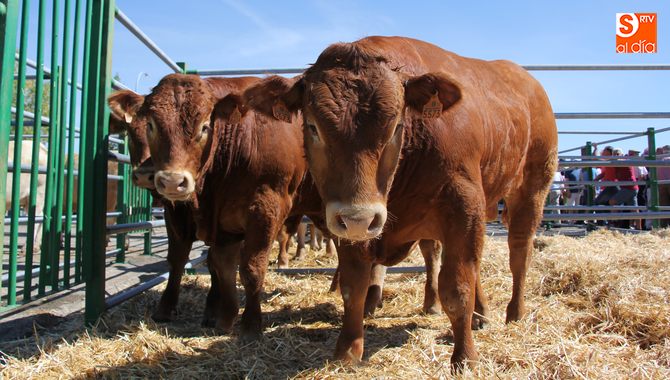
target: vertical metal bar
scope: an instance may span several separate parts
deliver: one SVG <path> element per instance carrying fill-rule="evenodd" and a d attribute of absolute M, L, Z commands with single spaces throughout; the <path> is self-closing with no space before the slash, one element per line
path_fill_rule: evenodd
<path fill-rule="evenodd" d="M 49 273 L 53 264 L 52 259 L 58 252 L 54 252 L 55 248 L 54 240 L 58 239 L 54 235 L 54 222 L 52 219 L 54 204 L 55 179 L 54 174 L 57 158 L 58 149 L 57 145 L 58 141 L 58 117 L 57 102 L 58 82 L 60 78 L 58 67 L 58 56 L 59 46 L 58 42 L 59 30 L 58 0 L 53 0 L 52 19 L 51 52 L 51 66 L 52 70 L 50 78 L 50 99 L 49 116 L 50 120 L 49 127 L 49 146 L 46 181 L 44 210 L 42 247 L 40 257 L 40 271 L 38 289 L 38 295 L 43 296 L 46 290 L 46 284 Z M 53 270 L 58 270 L 57 267 Z"/>
<path fill-rule="evenodd" d="M 91 160 L 87 162 L 86 171 L 91 174 L 86 179 L 86 190 L 92 195 L 87 202 L 87 207 L 83 215 L 85 221 L 83 233 L 84 239 L 84 274 L 86 281 L 85 322 L 91 326 L 105 309 L 105 251 L 106 229 L 106 192 L 108 149 L 108 123 L 109 111 L 106 105 L 106 99 L 111 89 L 111 63 L 113 34 L 114 0 L 95 1 L 92 8 L 91 43 L 89 75 L 89 112 L 86 122 L 96 128 L 87 134 L 86 154 Z"/>
<path fill-rule="evenodd" d="M 63 183 L 64 157 L 64 143 L 65 134 L 61 122 L 65 117 L 64 112 L 64 107 L 61 107 L 61 103 L 66 91 L 67 87 L 63 88 L 62 83 L 67 82 L 63 68 L 58 65 L 58 76 L 56 104 L 57 111 L 56 132 L 56 144 L 53 149 L 55 149 L 53 183 L 55 187 L 53 190 L 55 194 L 53 202 L 52 221 L 52 239 L 50 240 L 52 247 L 50 262 L 49 281 L 52 292 L 59 290 L 60 252 L 62 233 Z M 63 50 L 63 55 L 68 54 Z"/>
<path fill-rule="evenodd" d="M 657 172 L 657 167 L 648 167 L 648 175 L 649 179 L 647 185 L 650 190 L 650 198 L 647 203 L 647 209 L 650 211 L 659 211 L 659 194 Z M 647 128 L 648 146 L 648 151 L 647 160 L 656 160 L 656 153 L 655 128 Z M 655 229 L 660 227 L 660 220 L 656 219 L 652 221 L 652 225 Z"/>
<path fill-rule="evenodd" d="M 6 179 L 8 164 L 8 146 L 10 133 L 11 119 L 12 90 L 14 77 L 16 38 L 18 18 L 18 0 L 0 0 L 0 56 L 2 60 L 1 65 L 2 71 L 0 74 L 0 184 L 0 199 L 6 199 Z M 4 219 L 6 204 L 0 201 L 0 215 L 2 215 L 0 222 L 0 245 L 4 245 L 4 229 L 5 231 Z M 0 252 L 0 263 L 3 262 L 4 247 Z"/>
<path fill-rule="evenodd" d="M 147 190 L 142 190 L 143 201 L 144 209 L 144 216 L 143 220 L 148 221 L 152 220 L 151 205 L 151 193 Z M 144 253 L 151 255 L 153 254 L 152 249 L 152 235 L 153 229 L 150 228 L 145 232 L 144 237 Z"/>
<path fill-rule="evenodd" d="M 26 254 L 25 269 L 26 273 L 31 273 L 33 264 L 34 239 L 30 238 L 35 236 L 35 218 L 37 207 L 43 207 L 43 205 L 37 205 L 37 194 L 39 159 L 41 147 L 41 123 L 36 121 L 33 131 L 33 143 L 30 190 L 28 213 L 28 239 L 26 247 Z M 46 25 L 46 0 L 39 0 L 38 21 L 36 67 L 35 102 L 34 114 L 36 119 L 42 116 L 43 95 L 44 83 L 44 37 Z M 24 294 L 23 299 L 24 303 L 31 299 L 32 291 L 31 292 L 33 276 L 27 274 L 24 278 Z"/>
<path fill-rule="evenodd" d="M 69 225 L 64 226 L 62 221 L 64 198 L 64 190 L 66 181 L 63 177 L 65 165 L 65 156 L 67 123 L 67 115 L 69 101 L 68 84 L 69 63 L 72 4 L 70 0 L 64 0 L 62 61 L 59 88 L 59 111 L 58 129 L 59 133 L 58 144 L 58 161 L 56 178 L 57 188 L 55 215 L 55 230 L 58 237 L 64 236 L 64 232 L 69 229 Z M 54 291 L 59 289 L 59 279 L 60 271 L 56 269 L 51 272 L 52 282 L 52 288 Z M 55 251 L 59 253 L 53 260 L 54 268 L 60 268 L 60 241 L 58 241 L 58 245 Z M 67 157 L 71 161 L 74 157 Z M 69 256 L 69 253 L 65 252 L 64 253 Z M 73 86 L 76 87 L 76 81 Z"/>
<path fill-rule="evenodd" d="M 126 190 L 128 182 L 128 166 L 117 162 L 118 174 L 122 176 L 122 180 L 117 181 L 117 211 L 121 211 L 121 215 L 116 220 L 116 224 L 127 223 L 126 207 L 127 203 L 126 196 Z M 125 241 L 126 233 L 116 235 L 116 246 L 119 251 L 118 252 L 115 259 L 116 263 L 125 263 Z M 126 154 L 127 152 L 128 137 L 126 136 L 122 145 L 119 145 L 119 153 Z"/>
<path fill-rule="evenodd" d="M 66 288 L 70 286 L 71 268 L 70 269 L 71 253 L 72 224 L 74 181 L 74 153 L 76 121 L 77 88 L 78 58 L 79 30 L 81 11 L 81 0 L 76 0 L 74 18 L 73 44 L 72 51 L 72 64 L 70 94 L 69 125 L 68 134 L 68 157 L 67 178 L 66 211 L 64 257 L 64 275 L 63 280 Z"/>
<path fill-rule="evenodd" d="M 16 98 L 16 123 L 15 132 L 14 155 L 13 159 L 14 165 L 12 177 L 11 217 L 9 261 L 8 286 L 8 294 L 7 305 L 10 306 L 16 305 L 16 278 L 18 265 L 17 261 L 19 224 L 18 224 L 20 205 L 20 190 L 22 154 L 24 119 L 24 95 L 23 88 L 25 87 L 27 42 L 30 10 L 30 5 L 28 0 L 23 0 L 21 11 L 21 23 L 18 76 L 18 82 Z M 29 235 L 26 239 L 30 239 Z"/>
<path fill-rule="evenodd" d="M 595 196 L 595 186 L 590 185 L 586 187 L 587 191 L 587 205 L 591 206 L 593 204 Z M 591 141 L 587 141 L 583 153 L 583 155 L 589 156 L 593 155 L 593 147 Z M 584 168 L 587 172 L 587 180 L 592 182 L 594 178 L 592 168 Z"/>
<path fill-rule="evenodd" d="M 90 104 L 89 101 L 89 79 L 91 44 L 92 14 L 92 6 L 93 0 L 86 1 L 85 16 L 84 49 L 83 54 L 81 108 L 80 120 L 81 124 L 79 139 L 78 192 L 78 200 L 76 230 L 75 265 L 75 282 L 80 283 L 82 278 L 84 239 L 83 241 L 85 203 L 88 198 L 85 193 L 86 176 L 86 167 L 88 160 L 85 153 L 84 143 L 88 142 L 89 126 L 88 121 Z"/>

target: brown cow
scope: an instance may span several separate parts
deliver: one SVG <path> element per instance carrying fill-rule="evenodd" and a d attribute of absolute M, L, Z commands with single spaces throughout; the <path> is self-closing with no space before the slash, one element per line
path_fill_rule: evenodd
<path fill-rule="evenodd" d="M 543 202 L 557 162 L 557 132 L 551 107 L 543 88 L 522 68 L 507 61 L 485 61 L 461 57 L 425 42 L 401 37 L 369 37 L 355 42 L 330 45 L 298 80 L 271 77 L 246 91 L 245 97 L 251 106 L 264 114 L 287 120 L 302 110 L 305 135 L 305 148 L 312 176 L 325 205 L 327 226 L 332 233 L 351 242 L 337 247 L 341 271 L 340 281 L 345 308 L 343 327 L 336 346 L 335 359 L 358 361 L 363 356 L 363 321 L 367 282 L 373 262 L 391 266 L 406 257 L 411 246 L 418 239 L 440 240 L 443 248 L 439 285 L 440 301 L 452 324 L 455 344 L 451 361 L 456 368 L 478 356 L 472 339 L 473 311 L 484 314 L 486 307 L 479 280 L 479 271 L 486 219 L 496 216 L 498 200 L 505 199 L 504 217 L 509 227 L 510 266 L 513 274 L 513 296 L 507 308 L 507 322 L 517 320 L 523 315 L 524 282 L 530 256 L 534 231 L 540 220 Z"/>
<path fill-rule="evenodd" d="M 151 161 L 149 148 L 146 138 L 146 119 L 136 114 L 144 101 L 144 97 L 128 90 L 114 92 L 107 100 L 111 111 L 110 122 L 110 133 L 127 132 L 129 139 L 129 152 L 132 169 L 132 180 L 135 185 L 150 190 L 154 199 L 162 198 L 155 189 L 153 179 L 153 165 Z M 168 282 L 157 307 L 151 317 L 157 322 L 165 322 L 170 320 L 178 301 L 181 279 L 195 238 L 195 229 L 192 214 L 189 207 L 183 202 L 162 202 L 168 238 L 168 250 L 167 259 L 170 269 Z"/>
<path fill-rule="evenodd" d="M 212 84 L 192 75 L 172 74 L 163 78 L 147 97 L 138 113 L 149 121 L 147 135 L 155 170 L 155 186 L 166 200 L 187 202 L 190 206 L 197 226 L 196 237 L 211 246 L 208 261 L 213 278 L 205 315 L 206 323 L 227 332 L 231 330 L 239 309 L 236 288 L 237 262 L 246 295 L 246 305 L 241 322 L 243 339 L 259 337 L 261 330 L 260 298 L 271 246 L 298 197 L 307 169 L 302 150 L 302 133 L 298 126 L 276 121 L 251 112 L 228 101 L 219 101 Z M 233 91 L 241 91 L 258 78 L 240 78 L 220 79 Z M 300 215 L 296 214 L 291 217 L 298 223 Z"/>
<path fill-rule="evenodd" d="M 116 91 L 109 97 L 108 102 L 111 110 L 110 121 L 110 133 L 117 133 L 126 132 L 128 136 L 129 153 L 132 167 L 132 180 L 135 185 L 150 190 L 155 201 L 161 201 L 162 197 L 156 190 L 154 184 L 154 169 L 146 136 L 146 119 L 137 113 L 144 101 L 144 97 L 129 90 Z M 177 304 L 181 280 L 193 242 L 196 241 L 193 217 L 190 207 L 184 202 L 167 202 L 162 202 L 164 209 L 168 239 L 168 252 L 167 259 L 170 266 L 170 274 L 166 288 L 162 295 L 160 302 L 151 318 L 158 322 L 164 322 L 169 321 Z M 295 220 L 288 220 L 285 227 L 277 238 L 280 244 L 279 267 L 288 267 L 287 245 L 289 236 L 296 231 Z M 203 80 L 216 89 L 215 96 L 220 97 L 228 94 L 228 86 L 218 78 L 209 78 Z M 211 298 L 216 298 L 214 293 Z"/>

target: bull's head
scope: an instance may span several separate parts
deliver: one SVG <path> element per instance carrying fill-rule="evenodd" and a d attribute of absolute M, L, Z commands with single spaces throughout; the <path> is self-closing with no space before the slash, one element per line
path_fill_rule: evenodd
<path fill-rule="evenodd" d="M 446 109 L 460 101 L 461 93 L 458 85 L 443 73 L 431 73 L 415 76 L 402 73 L 390 66 L 385 59 L 351 44 L 336 44 L 325 50 L 314 65 L 299 78 L 289 79 L 276 76 L 268 78 L 244 92 L 246 101 L 256 111 L 287 121 L 302 110 L 305 149 L 311 172 L 325 205 L 327 226 L 332 233 L 343 238 L 356 241 L 371 239 L 381 234 L 387 218 L 387 200 L 401 153 L 406 128 L 421 128 L 423 119 L 439 118 Z"/>
<path fill-rule="evenodd" d="M 108 103 L 111 111 L 110 118 L 110 133 L 120 133 L 125 131 L 128 135 L 128 145 L 132 169 L 131 179 L 136 186 L 148 189 L 154 189 L 154 169 L 146 136 L 147 123 L 145 118 L 139 115 L 138 112 L 144 101 L 144 97 L 129 90 L 123 90 L 113 93 L 108 99 Z"/>
<path fill-rule="evenodd" d="M 166 198 L 173 201 L 185 201 L 191 199 L 202 176 L 212 164 L 217 141 L 210 126 L 210 119 L 216 99 L 206 82 L 194 75 L 172 74 L 163 78 L 147 97 L 138 113 L 148 121 L 146 134 L 155 170 L 155 187 Z"/>

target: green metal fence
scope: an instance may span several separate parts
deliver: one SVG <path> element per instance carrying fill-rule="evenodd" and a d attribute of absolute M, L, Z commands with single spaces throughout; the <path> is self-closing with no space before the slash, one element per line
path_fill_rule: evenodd
<path fill-rule="evenodd" d="M 0 311 L 16 306 L 86 281 L 86 321 L 93 322 L 105 308 L 105 272 L 107 241 L 107 184 L 117 186 L 117 223 L 147 222 L 151 217 L 151 201 L 150 194 L 131 185 L 129 165 L 124 140 L 116 140 L 112 145 L 119 150 L 114 159 L 118 164 L 118 173 L 108 173 L 110 144 L 108 132 L 109 112 L 105 104 L 112 87 L 111 60 L 115 6 L 114 0 L 38 0 L 32 8 L 30 0 L 0 0 L 0 22 L 2 69 L 0 79 L 0 196 L 12 193 L 9 202 L 0 203 L 0 239 L 3 243 L 0 259 L 3 277 L 0 299 Z M 125 235 L 117 236 L 117 262 L 125 259 Z M 151 253 L 151 230 L 145 232 L 145 253 Z M 37 14 L 37 25 L 30 26 L 31 11 Z M 40 155 L 46 151 L 46 165 L 40 165 Z M 26 156 L 23 147 L 32 147 L 32 154 Z M 7 157 L 10 144 L 14 147 L 13 157 Z M 12 188 L 6 187 L 7 177 L 11 178 Z M 20 199 L 22 194 L 29 193 L 28 199 Z"/>

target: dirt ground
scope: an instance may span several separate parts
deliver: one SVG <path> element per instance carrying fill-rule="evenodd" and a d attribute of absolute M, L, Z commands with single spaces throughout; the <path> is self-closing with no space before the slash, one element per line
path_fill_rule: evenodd
<path fill-rule="evenodd" d="M 267 277 L 263 305 L 265 332 L 261 341 L 242 345 L 235 336 L 219 336 L 215 330 L 200 327 L 200 320 L 210 279 L 204 274 L 185 276 L 176 317 L 170 324 L 155 324 L 149 317 L 159 298 L 162 288 L 156 288 L 108 311 L 95 329 L 86 330 L 75 320 L 56 329 L 37 330 L 31 338 L 0 343 L 0 362 L 3 379 L 42 378 L 339 378 L 451 378 L 449 360 L 452 350 L 450 324 L 445 315 L 425 316 L 420 314 L 425 274 L 390 274 L 383 295 L 384 302 L 373 318 L 366 319 L 366 344 L 363 364 L 349 366 L 330 361 L 341 323 L 342 303 L 339 294 L 329 292 L 330 275 L 289 276 L 270 272 Z M 511 277 L 508 267 L 508 250 L 504 238 L 487 238 L 482 265 L 483 288 L 489 298 L 491 324 L 473 335 L 481 359 L 456 377 L 471 378 L 670 378 L 670 231 L 663 231 L 629 236 L 601 230 L 580 238 L 563 236 L 541 237 L 536 240 L 534 256 L 527 281 L 527 314 L 523 320 L 508 325 L 504 323 L 505 306 L 511 295 Z M 303 261 L 292 266 L 334 267 L 336 259 L 320 251 L 313 252 Z M 421 255 L 413 253 L 404 265 L 422 265 Z"/>

